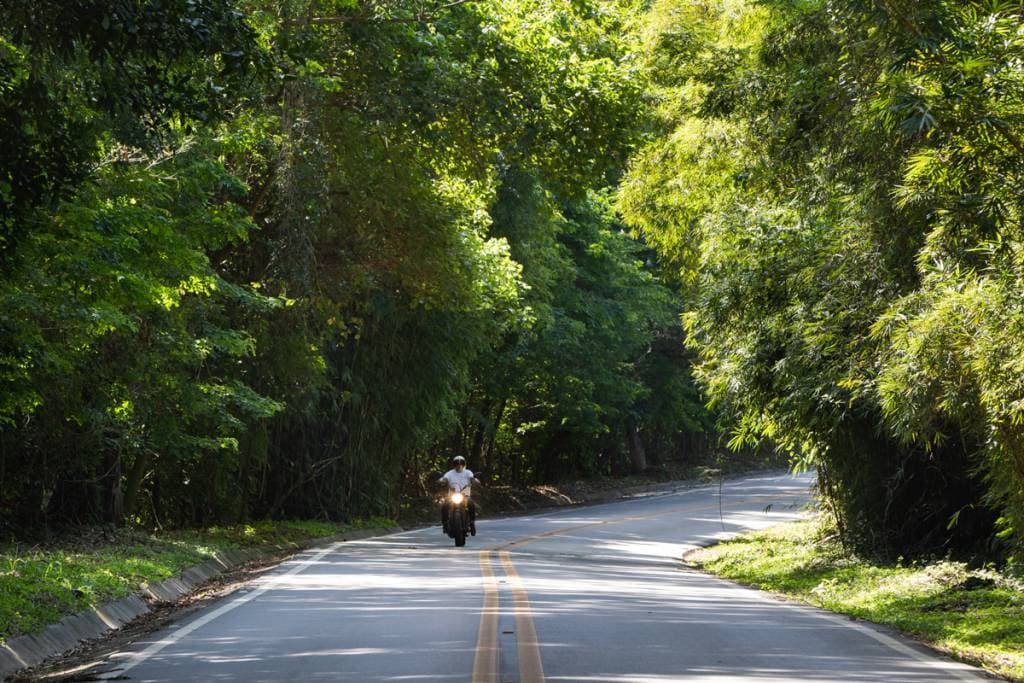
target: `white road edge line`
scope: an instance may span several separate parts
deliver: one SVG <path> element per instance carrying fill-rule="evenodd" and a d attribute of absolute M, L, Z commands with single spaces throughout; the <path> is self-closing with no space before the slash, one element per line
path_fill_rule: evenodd
<path fill-rule="evenodd" d="M 991 681 L 992 679 L 974 667 L 951 659 L 942 653 L 926 654 L 894 638 L 857 621 L 808 605 L 802 605 L 764 595 L 753 589 L 748 589 L 757 600 L 801 612 L 803 614 L 812 614 L 818 618 L 855 630 L 904 655 L 912 658 L 932 668 L 943 670 L 960 681 Z"/>
<path fill-rule="evenodd" d="M 109 680 L 120 677 L 148 659 L 204 625 L 246 603 L 278 585 L 289 577 L 298 573 L 345 543 L 345 541 L 338 541 L 295 566 L 287 572 L 273 577 L 260 587 L 235 599 L 211 612 L 179 628 L 163 639 L 155 642 L 144 650 L 130 656 L 125 663 L 101 676 L 99 680 Z"/>

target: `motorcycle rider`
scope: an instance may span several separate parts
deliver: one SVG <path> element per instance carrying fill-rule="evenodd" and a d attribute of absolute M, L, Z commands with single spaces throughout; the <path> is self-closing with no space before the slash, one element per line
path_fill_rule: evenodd
<path fill-rule="evenodd" d="M 466 459 L 460 455 L 454 457 L 452 461 L 452 469 L 447 472 L 438 480 L 439 484 L 446 486 L 448 491 L 462 491 L 467 497 L 470 536 L 475 536 L 476 532 L 475 526 L 476 510 L 475 502 L 470 494 L 470 488 L 472 484 L 480 484 L 479 480 L 475 478 L 472 471 L 466 469 Z M 442 506 L 442 526 L 444 533 L 448 534 L 448 523 L 449 507 L 447 497 Z"/>

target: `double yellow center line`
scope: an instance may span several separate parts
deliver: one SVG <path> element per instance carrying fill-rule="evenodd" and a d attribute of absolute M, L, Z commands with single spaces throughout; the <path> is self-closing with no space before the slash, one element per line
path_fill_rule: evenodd
<path fill-rule="evenodd" d="M 472 681 L 476 683 L 497 683 L 499 674 L 499 642 L 498 631 L 499 609 L 499 596 L 497 584 L 492 564 L 490 551 L 480 551 L 479 556 L 484 588 L 484 602 L 479 629 Z"/>
<path fill-rule="evenodd" d="M 529 599 L 524 585 L 513 565 L 510 555 L 507 551 L 500 551 L 501 561 L 511 585 L 513 595 L 520 683 L 541 683 L 545 680 L 541 662 L 539 644 L 531 613 Z"/>
<path fill-rule="evenodd" d="M 472 683 L 500 683 L 500 666 L 499 619 L 500 615 L 499 590 L 493 562 L 496 552 L 510 585 L 513 599 L 519 675 L 519 683 L 544 683 L 545 679 L 541 662 L 539 644 L 531 612 L 529 598 L 523 582 L 513 565 L 510 553 L 503 549 L 517 547 L 546 538 L 593 527 L 649 519 L 680 512 L 699 512 L 721 508 L 720 502 L 710 505 L 673 507 L 659 512 L 579 524 L 552 530 L 494 546 L 479 552 L 479 560 L 483 579 L 484 599 L 474 664 Z M 800 496 L 783 494 L 772 496 L 756 496 L 737 500 L 732 504 L 782 500 Z"/>
<path fill-rule="evenodd" d="M 478 554 L 484 582 L 484 604 L 479 629 L 472 683 L 499 683 L 499 637 L 498 633 L 500 612 L 499 605 L 499 591 L 493 565 L 495 550 L 484 550 Z M 528 595 L 523 582 L 517 572 L 507 551 L 496 551 L 511 588 L 514 611 L 519 677 L 520 683 L 541 683 L 545 681 L 540 655 L 538 639 L 532 617 Z"/>

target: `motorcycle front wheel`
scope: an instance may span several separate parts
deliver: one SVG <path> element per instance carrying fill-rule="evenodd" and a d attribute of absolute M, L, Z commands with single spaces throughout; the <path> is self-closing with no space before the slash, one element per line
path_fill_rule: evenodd
<path fill-rule="evenodd" d="M 465 545 L 467 532 L 464 515 L 461 510 L 453 510 L 450 521 L 451 536 L 454 540 L 455 547 L 461 547 Z"/>

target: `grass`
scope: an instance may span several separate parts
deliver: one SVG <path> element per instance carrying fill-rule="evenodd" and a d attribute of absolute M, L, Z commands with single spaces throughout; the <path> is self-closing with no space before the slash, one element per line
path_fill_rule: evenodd
<path fill-rule="evenodd" d="M 154 583 L 176 575 L 189 567 L 206 561 L 219 551 L 299 544 L 340 533 L 350 529 L 394 526 L 388 519 L 360 520 L 345 526 L 313 521 L 258 522 L 250 524 L 168 532 L 156 535 L 128 529 L 85 528 L 76 535 L 43 547 L 7 546 L 0 549 L 0 641 L 21 634 L 36 633 L 65 616 L 113 599 L 124 597 L 139 589 L 143 583 Z"/>
<path fill-rule="evenodd" d="M 891 626 L 966 661 L 976 663 L 1011 680 L 1024 682 L 1024 585 L 1019 581 L 991 570 L 969 570 L 963 563 L 944 561 L 918 566 L 881 566 L 847 555 L 834 537 L 829 537 L 818 519 L 780 525 L 689 554 L 686 561 L 706 571 L 751 586 L 781 593 L 832 611 Z"/>

